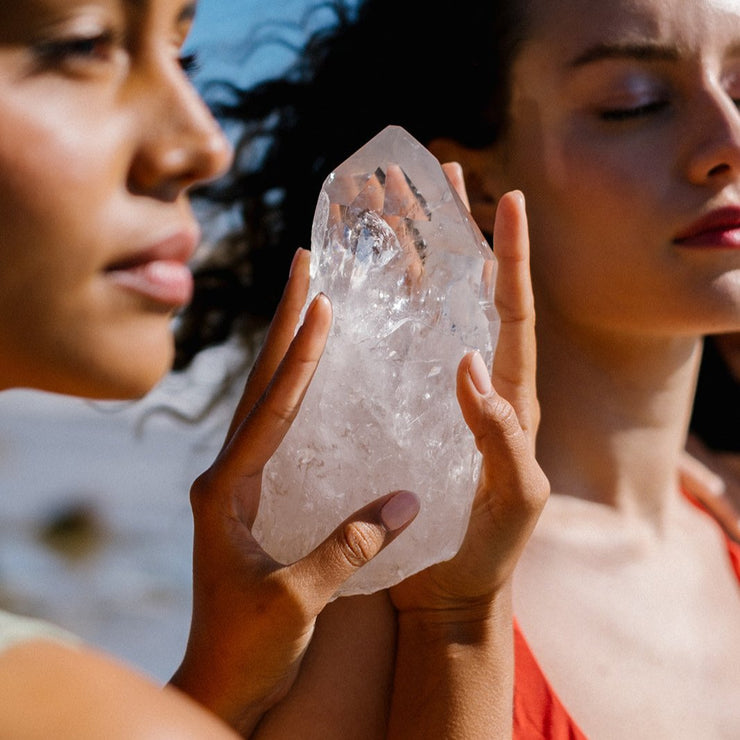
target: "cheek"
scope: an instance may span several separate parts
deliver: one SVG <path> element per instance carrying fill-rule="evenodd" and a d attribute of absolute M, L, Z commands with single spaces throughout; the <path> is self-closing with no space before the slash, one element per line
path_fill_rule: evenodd
<path fill-rule="evenodd" d="M 103 259 L 107 234 L 105 225 L 106 211 L 117 193 L 111 159 L 101 141 L 82 135 L 73 136 L 64 126 L 61 134 L 45 120 L 40 122 L 34 118 L 5 115 L 0 116 L 0 221 L 3 225 L 2 249 L 5 265 L 14 267 L 12 279 L 20 282 L 38 280 L 45 276 L 62 284 L 76 274 Z"/>
<path fill-rule="evenodd" d="M 100 272 L 120 240 L 126 200 L 123 149 L 109 136 L 71 135 L 65 126 L 52 126 L 45 117 L 13 115 L 12 105 L 0 113 L 0 257 L 0 353 L 5 359 L 0 382 L 87 395 L 123 397 L 140 395 L 162 376 L 171 358 L 171 339 L 166 317 L 143 317 L 132 310 L 127 300 L 108 288 Z M 143 346 L 149 355 L 139 354 Z"/>
<path fill-rule="evenodd" d="M 655 276 L 664 267 L 665 247 L 660 205 L 661 193 L 666 192 L 666 183 L 650 172 L 647 158 L 629 149 L 610 146 L 582 135 L 546 138 L 522 156 L 521 185 L 527 198 L 532 246 L 532 268 L 538 294 L 557 307 L 558 313 L 581 317 L 625 309 L 642 293 L 648 294 Z"/>

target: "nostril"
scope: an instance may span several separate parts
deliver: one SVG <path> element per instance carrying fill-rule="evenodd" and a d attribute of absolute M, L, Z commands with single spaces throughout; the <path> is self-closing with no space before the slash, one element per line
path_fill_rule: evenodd
<path fill-rule="evenodd" d="M 709 172 L 709 176 L 713 176 L 725 174 L 730 171 L 730 167 L 727 163 L 723 163 L 713 167 Z"/>

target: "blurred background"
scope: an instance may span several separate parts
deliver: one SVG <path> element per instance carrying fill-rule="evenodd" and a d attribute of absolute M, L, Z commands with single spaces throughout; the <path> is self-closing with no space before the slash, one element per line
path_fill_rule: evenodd
<path fill-rule="evenodd" d="M 146 400 L 133 404 L 100 404 L 26 391 L 11 391 L 0 395 L 0 608 L 54 621 L 161 681 L 167 681 L 182 656 L 189 624 L 192 525 L 188 499 L 190 482 L 211 463 L 223 439 L 239 388 L 201 422 L 189 422 L 159 408 L 164 405 L 185 417 L 198 413 L 225 374 L 238 363 L 239 353 L 227 346 L 204 353 L 186 375 L 168 377 Z M 196 21 L 186 52 L 197 51 L 201 66 L 194 79 L 196 86 L 223 77 L 250 83 L 279 72 L 292 60 L 290 45 L 263 43 L 246 60 L 241 50 L 245 37 L 270 33 L 264 22 L 282 18 L 291 22 L 289 33 L 299 44 L 305 32 L 323 23 L 321 11 L 305 16 L 309 0 L 200 0 Z"/>

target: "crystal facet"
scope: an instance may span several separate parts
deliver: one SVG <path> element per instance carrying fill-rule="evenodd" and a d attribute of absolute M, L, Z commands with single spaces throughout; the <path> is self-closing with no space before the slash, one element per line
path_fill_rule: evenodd
<path fill-rule="evenodd" d="M 401 127 L 388 126 L 328 176 L 319 197 L 312 230 L 311 280 L 308 302 L 321 290 L 332 300 L 334 316 L 329 342 L 295 422 L 264 471 L 262 496 L 253 532 L 260 544 L 276 559 L 287 564 L 307 554 L 353 511 L 391 490 L 412 489 L 421 499 L 421 512 L 405 532 L 346 582 L 339 595 L 370 593 L 393 584 L 433 563 L 453 557 L 462 542 L 479 473 L 480 457 L 456 401 L 455 382 L 457 364 L 466 351 L 477 348 L 490 367 L 499 324 L 493 303 L 495 261 L 492 252 L 435 158 Z"/>

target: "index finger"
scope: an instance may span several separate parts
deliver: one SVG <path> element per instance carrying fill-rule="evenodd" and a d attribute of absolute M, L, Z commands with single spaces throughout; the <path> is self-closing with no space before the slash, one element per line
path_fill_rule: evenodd
<path fill-rule="evenodd" d="M 529 260 L 529 243 L 524 195 L 517 190 L 502 195 L 497 207 L 493 243 L 498 265 L 495 289 L 495 303 L 501 321 L 499 337 L 494 359 L 492 378 L 495 389 L 513 406 L 521 425 L 533 444 L 539 420 L 539 408 L 536 395 L 536 354 L 534 301 L 531 282 Z"/>
<path fill-rule="evenodd" d="M 304 249 L 299 249 L 295 254 L 286 286 L 282 297 L 269 328 L 262 347 L 249 375 L 245 389 L 236 409 L 226 437 L 227 443 L 264 393 L 294 337 L 299 318 L 304 306 L 309 286 L 308 267 L 311 253 Z"/>

